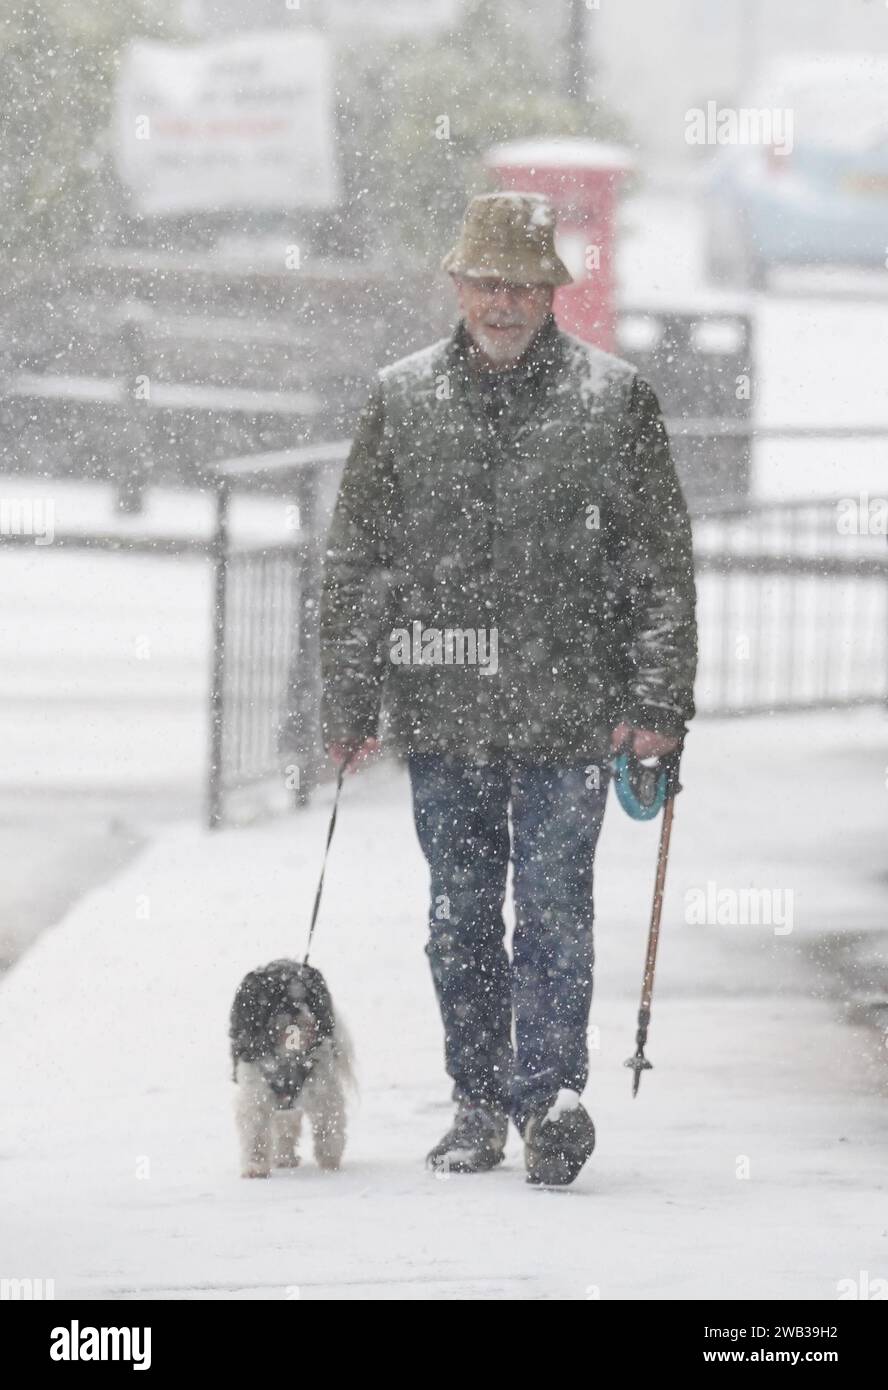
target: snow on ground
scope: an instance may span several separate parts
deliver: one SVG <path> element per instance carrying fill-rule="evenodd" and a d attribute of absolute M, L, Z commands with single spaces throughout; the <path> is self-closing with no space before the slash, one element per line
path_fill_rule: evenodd
<path fill-rule="evenodd" d="M 206 559 L 74 551 L 21 545 L 0 553 L 0 645 L 7 658 L 0 669 L 0 719 L 4 733 L 0 782 L 0 969 L 46 926 L 57 921 L 72 900 L 124 860 L 159 823 L 188 816 L 200 807 L 207 760 L 211 574 Z"/>
<path fill-rule="evenodd" d="M 422 1157 L 450 1121 L 439 1022 L 423 949 L 425 872 L 411 824 L 405 771 L 388 763 L 348 779 L 315 952 L 356 1041 L 361 1087 L 343 1172 L 323 1175 L 311 1163 L 262 1183 L 239 1179 L 225 1026 L 233 990 L 247 968 L 302 947 L 329 810 L 329 787 L 305 813 L 212 836 L 187 823 L 169 829 L 112 883 L 94 891 L 40 940 L 0 984 L 0 1079 L 6 1118 L 0 1161 L 5 1182 L 2 1275 L 53 1278 L 61 1297 L 440 1299 L 834 1298 L 839 1279 L 888 1275 L 886 1070 L 880 1035 L 843 1022 L 838 977 L 812 967 L 809 948 L 831 931 L 884 929 L 884 886 L 877 877 L 888 731 L 880 713 L 860 713 L 697 725 L 689 742 L 676 818 L 649 1057 L 655 1062 L 634 1102 L 624 1061 L 632 1047 L 658 831 L 629 821 L 611 801 L 600 848 L 596 895 L 598 968 L 587 1101 L 600 1132 L 597 1152 L 572 1189 L 547 1193 L 526 1186 L 515 1134 L 504 1167 L 485 1175 L 437 1178 L 423 1170 Z M 792 930 L 685 924 L 685 893 L 710 881 L 735 891 L 746 886 L 794 891 Z"/>

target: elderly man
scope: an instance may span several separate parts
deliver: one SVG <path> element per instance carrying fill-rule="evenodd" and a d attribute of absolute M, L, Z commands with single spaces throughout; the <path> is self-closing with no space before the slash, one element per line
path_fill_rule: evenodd
<path fill-rule="evenodd" d="M 631 365 L 558 330 L 552 311 L 554 288 L 572 278 L 555 251 L 553 208 L 536 194 L 500 193 L 471 200 L 458 243 L 442 263 L 455 282 L 461 318 L 451 336 L 380 371 L 345 467 L 329 538 L 322 603 L 323 721 L 325 743 L 335 762 L 356 765 L 375 744 L 384 699 L 392 736 L 407 754 L 417 834 L 430 870 L 428 955 L 444 1025 L 445 1057 L 457 1108 L 454 1123 L 427 1158 L 431 1166 L 457 1173 L 492 1168 L 502 1160 L 510 1116 L 523 1138 L 528 1180 L 563 1185 L 573 1180 L 594 1148 L 594 1127 L 580 1100 L 588 1075 L 587 1029 L 593 978 L 593 861 L 604 810 L 612 750 L 630 740 L 638 757 L 665 755 L 683 736 L 692 714 L 696 637 L 689 523 L 655 395 Z M 511 857 L 515 920 L 511 960 L 506 950 L 502 909 Z"/>

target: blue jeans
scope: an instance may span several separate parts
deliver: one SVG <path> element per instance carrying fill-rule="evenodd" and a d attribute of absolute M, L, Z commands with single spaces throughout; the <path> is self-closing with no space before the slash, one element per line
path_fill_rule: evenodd
<path fill-rule="evenodd" d="M 509 1112 L 521 1132 L 531 1113 L 547 1107 L 562 1086 L 582 1092 L 588 1076 L 587 1029 L 593 982 L 593 859 L 604 812 L 609 775 L 606 765 L 592 770 L 591 760 L 569 767 L 538 766 L 501 758 L 485 763 L 466 762 L 444 754 L 411 754 L 409 761 L 416 831 L 430 869 L 429 938 L 426 947 L 444 1025 L 446 1070 L 454 1082 L 453 1099 L 486 1102 Z M 511 850 L 515 923 L 511 962 L 504 945 L 503 905 Z M 514 1010 L 515 1048 L 511 1045 Z"/>

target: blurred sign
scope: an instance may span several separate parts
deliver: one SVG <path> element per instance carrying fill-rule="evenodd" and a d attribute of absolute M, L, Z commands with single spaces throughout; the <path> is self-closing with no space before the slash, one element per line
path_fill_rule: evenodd
<path fill-rule="evenodd" d="M 407 32 L 433 32 L 454 26 L 459 22 L 460 0 L 422 0 L 421 4 L 414 0 L 325 0 L 324 13 L 328 23 L 334 28 L 349 31 L 374 31 L 392 34 Z M 308 14 L 310 0 L 303 0 L 303 7 Z"/>
<path fill-rule="evenodd" d="M 132 42 L 123 58 L 115 90 L 115 153 L 119 175 L 130 189 L 139 213 L 155 215 L 247 209 L 323 208 L 335 205 L 340 195 L 335 146 L 331 52 L 325 36 L 312 31 L 283 32 L 267 30 L 207 43 L 178 45 L 147 41 Z"/>

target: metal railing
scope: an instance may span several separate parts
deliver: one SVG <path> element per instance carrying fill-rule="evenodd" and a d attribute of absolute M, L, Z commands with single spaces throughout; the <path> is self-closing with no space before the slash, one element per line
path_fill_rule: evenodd
<path fill-rule="evenodd" d="M 693 517 L 700 645 L 696 700 L 701 716 L 725 716 L 877 703 L 888 699 L 888 547 L 884 534 L 844 533 L 834 499 L 730 505 Z M 218 467 L 212 720 L 208 818 L 213 826 L 223 818 L 226 794 L 238 788 L 272 780 L 293 801 L 305 801 L 321 769 L 317 619 L 323 538 L 337 477 L 349 443 L 343 442 L 230 461 Z M 242 488 L 290 497 L 299 508 L 300 526 L 290 545 L 237 545 L 229 535 L 228 518 L 231 495 Z"/>
<path fill-rule="evenodd" d="M 208 817 L 211 828 L 222 822 L 226 793 L 274 779 L 293 804 L 305 802 L 316 780 L 323 760 L 319 726 L 320 683 L 317 626 L 323 540 L 340 466 L 349 450 L 347 441 L 225 461 L 216 467 L 216 526 L 212 552 L 214 568 L 213 652 Z M 229 521 L 233 494 L 245 490 L 289 498 L 299 522 L 291 542 L 270 545 L 242 544 L 232 539 Z"/>
<path fill-rule="evenodd" d="M 697 572 L 700 655 L 695 697 L 701 714 L 717 716 L 822 708 L 880 702 L 888 697 L 888 547 L 884 534 L 864 528 L 843 532 L 838 502 L 826 499 L 767 503 L 711 512 L 694 520 L 695 567 Z"/>

